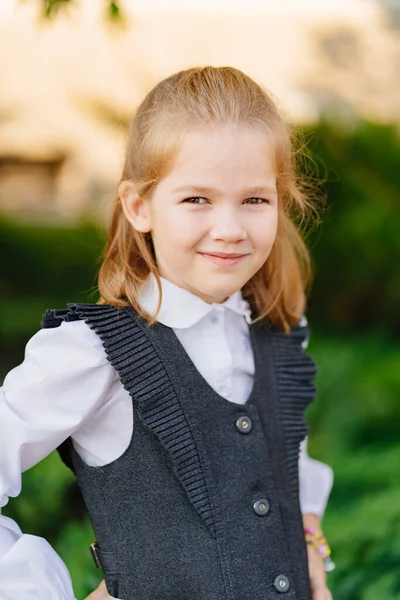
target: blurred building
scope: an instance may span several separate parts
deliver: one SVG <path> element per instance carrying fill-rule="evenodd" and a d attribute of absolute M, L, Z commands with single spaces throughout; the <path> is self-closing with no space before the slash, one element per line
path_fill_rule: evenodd
<path fill-rule="evenodd" d="M 322 114 L 335 112 L 340 118 L 353 119 L 358 114 L 381 120 L 399 120 L 400 92 L 397 85 L 400 53 L 399 32 L 400 18 L 396 2 L 360 0 L 302 0 L 280 0 L 279 4 L 260 0 L 208 0 L 185 2 L 180 0 L 121 0 L 125 18 L 121 24 L 113 24 L 103 15 L 104 1 L 81 0 L 61 11 L 55 20 L 40 19 L 39 0 L 0 0 L 0 210 L 10 211 L 29 218 L 33 215 L 42 219 L 73 218 L 83 212 L 101 211 L 117 186 L 123 158 L 126 128 L 135 107 L 148 89 L 161 78 L 179 69 L 198 64 L 232 65 L 242 69 L 271 91 L 290 120 L 297 122 L 315 120 Z"/>

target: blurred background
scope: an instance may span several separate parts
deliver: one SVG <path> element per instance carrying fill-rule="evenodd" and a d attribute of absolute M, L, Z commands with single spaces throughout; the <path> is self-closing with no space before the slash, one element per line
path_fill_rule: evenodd
<path fill-rule="evenodd" d="M 96 301 L 95 282 L 107 215 L 121 171 L 127 125 L 139 101 L 156 82 L 175 71 L 199 64 L 238 66 L 273 93 L 287 119 L 303 134 L 314 159 L 311 175 L 323 179 L 328 202 L 322 225 L 308 237 L 315 266 L 315 280 L 307 314 L 312 330 L 309 350 L 318 363 L 318 400 L 309 411 L 311 456 L 331 464 L 336 479 L 323 524 L 338 567 L 328 578 L 335 600 L 400 600 L 400 268 L 400 0 L 167 0 L 0 0 L 0 381 L 9 369 L 22 361 L 26 342 L 40 326 L 41 315 L 47 307 L 62 307 L 68 301 Z M 67 562 L 79 600 L 95 587 L 101 577 L 92 564 L 88 549 L 93 536 L 73 478 L 55 454 L 24 475 L 23 493 L 3 510 L 17 521 L 24 531 L 46 537 Z"/>

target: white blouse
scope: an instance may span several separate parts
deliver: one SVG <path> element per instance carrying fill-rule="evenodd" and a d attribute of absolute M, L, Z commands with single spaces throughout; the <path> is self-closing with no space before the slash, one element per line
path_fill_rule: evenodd
<path fill-rule="evenodd" d="M 77 451 L 86 463 L 93 466 L 101 466 L 119 457 L 128 446 L 134 425 L 131 398 L 120 382 L 118 375 L 107 359 L 100 338 L 82 321 L 63 323 L 57 328 L 40 330 L 27 344 L 24 362 L 8 374 L 0 391 L 0 507 L 6 505 L 9 497 L 17 496 L 21 490 L 21 473 L 36 464 L 70 436 Z M 233 402 L 244 404 L 251 390 L 254 373 L 254 359 L 249 339 L 250 310 L 240 291 L 236 292 L 222 304 L 208 304 L 196 296 L 162 278 L 163 302 L 157 321 L 172 328 L 199 372 L 218 393 Z M 0 599 L 14 600 L 75 599 L 66 565 L 44 539 L 22 533 L 17 524 L 7 517 L 0 515 Z M 301 449 L 299 465 L 301 512 L 323 515 L 333 482 L 331 467 L 308 457 L 305 441 Z M 150 313 L 154 312 L 158 299 L 157 287 L 152 276 L 141 290 L 140 303 Z"/>

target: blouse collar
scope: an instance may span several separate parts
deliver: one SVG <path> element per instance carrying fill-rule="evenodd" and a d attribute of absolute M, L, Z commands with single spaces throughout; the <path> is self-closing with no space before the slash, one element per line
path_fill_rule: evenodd
<path fill-rule="evenodd" d="M 188 290 L 184 289 L 164 278 L 160 276 L 162 291 L 162 305 L 157 317 L 157 321 L 164 325 L 173 328 L 188 328 L 194 325 L 198 322 L 206 315 L 215 310 L 220 311 L 227 309 L 244 317 L 249 325 L 251 322 L 251 313 L 248 302 L 242 298 L 242 294 L 240 290 L 231 295 L 224 303 L 208 303 Z M 139 302 L 144 310 L 150 314 L 154 313 L 157 307 L 159 296 L 155 276 L 151 273 L 141 288 L 139 296 Z"/>

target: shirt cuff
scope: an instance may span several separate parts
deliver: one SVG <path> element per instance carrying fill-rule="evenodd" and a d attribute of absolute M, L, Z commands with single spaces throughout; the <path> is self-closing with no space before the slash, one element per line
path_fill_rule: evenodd
<path fill-rule="evenodd" d="M 30 535 L 22 534 L 15 522 L 8 518 L 0 515 L 0 598 L 10 600 L 41 600 L 45 598 L 61 600 L 76 600 L 73 590 L 70 576 L 65 564 L 45 539 Z"/>
<path fill-rule="evenodd" d="M 315 514 L 322 520 L 333 484 L 334 475 L 331 467 L 308 456 L 302 456 L 299 461 L 300 505 L 302 514 Z"/>

